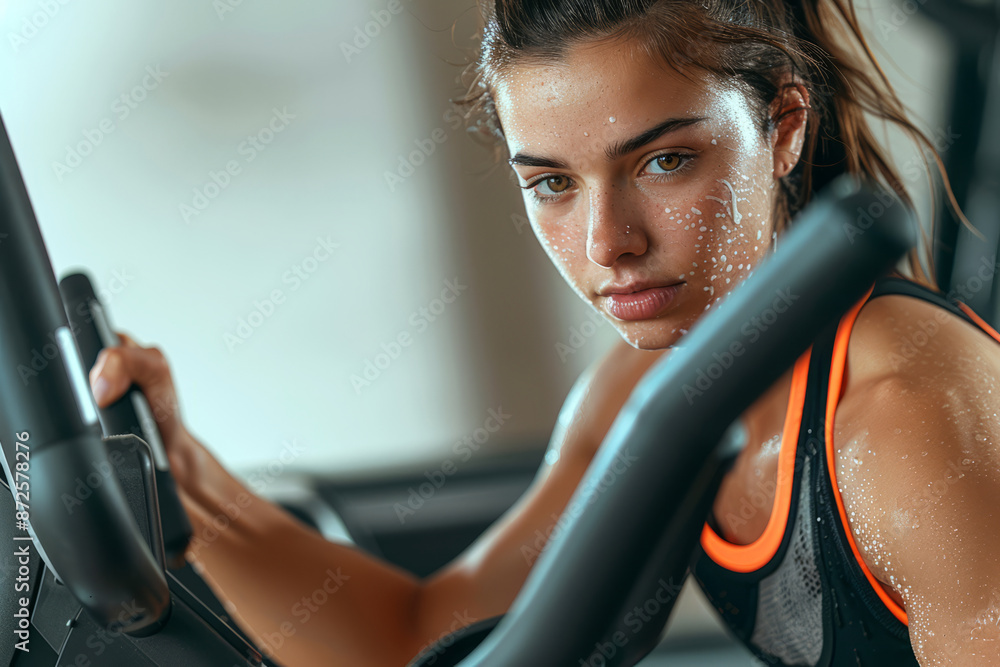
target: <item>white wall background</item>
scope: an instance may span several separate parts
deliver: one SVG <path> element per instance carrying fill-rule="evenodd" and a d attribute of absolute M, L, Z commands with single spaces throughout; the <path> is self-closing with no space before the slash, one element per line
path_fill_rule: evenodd
<path fill-rule="evenodd" d="M 454 441 L 480 426 L 491 407 L 512 415 L 483 451 L 537 446 L 547 438 L 559 406 L 579 370 L 615 338 L 606 324 L 565 362 L 555 351 L 591 312 L 562 282 L 527 229 L 510 216 L 524 211 L 503 167 L 493 169 L 491 156 L 447 122 L 448 98 L 459 92 L 455 78 L 476 22 L 471 0 L 402 0 L 402 8 L 349 63 L 341 47 L 389 1 L 143 0 L 0 0 L 0 105 L 58 275 L 84 266 L 97 281 L 117 327 L 163 349 L 171 360 L 186 422 L 228 466 L 244 471 L 274 459 L 293 440 L 306 449 L 296 466 L 338 475 L 419 465 L 448 456 Z M 946 48 L 919 18 L 901 20 L 882 0 L 868 23 L 892 59 L 885 67 L 928 128 L 942 128 Z M 421 166 L 392 192 L 383 175 L 439 127 L 446 138 Z M 179 208 L 233 159 L 242 169 L 202 213 L 185 222 Z M 413 340 L 370 386 L 356 392 L 350 379 L 403 331 Z M 224 337 L 276 288 L 286 298 L 244 343 L 230 350 Z M 455 278 L 468 288 L 422 332 L 409 319 Z M 320 236 L 340 245 L 297 290 L 282 277 L 312 253 Z M 268 124 L 276 107 L 295 115 L 251 163 L 238 147 Z M 149 66 L 170 73 L 129 110 L 115 101 L 141 84 Z M 58 167 L 80 143 L 98 143 L 73 169 Z"/>

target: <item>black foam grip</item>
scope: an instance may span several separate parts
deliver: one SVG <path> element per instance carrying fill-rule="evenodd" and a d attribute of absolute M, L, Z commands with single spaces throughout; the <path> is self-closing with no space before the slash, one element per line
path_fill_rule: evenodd
<path fill-rule="evenodd" d="M 156 481 L 166 559 L 171 567 L 183 566 L 183 556 L 192 535 L 191 525 L 177 492 L 175 482 L 171 474 L 160 434 L 141 389 L 134 384 L 119 400 L 99 411 L 100 421 L 105 437 L 132 433 L 145 440 L 153 451 L 156 464 Z M 86 274 L 77 272 L 63 277 L 59 285 L 72 331 L 77 341 L 84 367 L 89 370 L 96 362 L 101 350 L 120 344 L 117 335 L 113 332 L 107 312 L 97 297 L 92 282 Z M 139 409 L 144 410 L 145 418 L 140 417 Z"/>

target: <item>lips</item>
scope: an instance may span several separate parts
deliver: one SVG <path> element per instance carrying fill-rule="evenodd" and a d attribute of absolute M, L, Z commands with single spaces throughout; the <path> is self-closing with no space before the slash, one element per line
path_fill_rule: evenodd
<path fill-rule="evenodd" d="M 608 293 L 604 296 L 607 300 L 607 309 L 616 318 L 626 321 L 635 321 L 653 318 L 661 314 L 671 306 L 676 300 L 678 293 L 685 283 L 673 284 L 675 285 L 655 287 L 620 293 Z"/>

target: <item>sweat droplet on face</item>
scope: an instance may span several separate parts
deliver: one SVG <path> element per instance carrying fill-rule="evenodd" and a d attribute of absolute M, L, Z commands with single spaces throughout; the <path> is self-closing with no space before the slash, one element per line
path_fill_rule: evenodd
<path fill-rule="evenodd" d="M 742 221 L 742 216 L 739 211 L 737 203 L 738 199 L 733 187 L 728 180 L 720 180 L 730 191 L 732 199 L 732 214 L 734 222 L 738 225 Z"/>

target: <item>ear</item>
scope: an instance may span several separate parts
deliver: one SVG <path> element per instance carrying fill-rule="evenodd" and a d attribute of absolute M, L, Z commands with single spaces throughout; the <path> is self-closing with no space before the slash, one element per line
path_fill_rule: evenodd
<path fill-rule="evenodd" d="M 794 168 L 800 159 L 806 135 L 809 104 L 809 93 L 799 78 L 785 80 L 770 108 L 772 123 L 771 142 L 774 162 L 773 175 L 776 180 L 788 175 Z"/>

